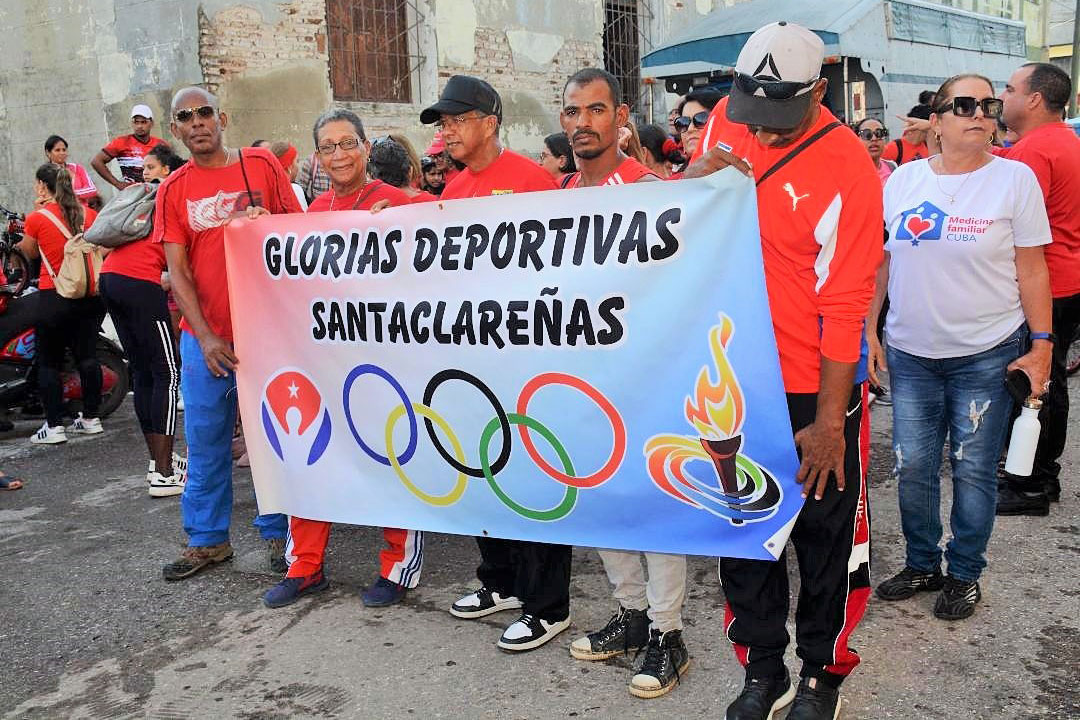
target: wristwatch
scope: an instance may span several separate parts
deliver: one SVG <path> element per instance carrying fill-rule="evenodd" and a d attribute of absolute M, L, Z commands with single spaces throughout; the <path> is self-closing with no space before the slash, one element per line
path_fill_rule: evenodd
<path fill-rule="evenodd" d="M 1028 335 L 1032 341 L 1039 340 L 1043 340 L 1048 341 L 1052 344 L 1056 344 L 1057 340 L 1056 335 L 1051 332 L 1032 332 Z"/>

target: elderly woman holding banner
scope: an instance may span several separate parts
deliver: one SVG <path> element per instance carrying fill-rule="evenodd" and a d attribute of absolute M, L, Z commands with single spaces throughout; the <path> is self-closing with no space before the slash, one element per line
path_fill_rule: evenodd
<path fill-rule="evenodd" d="M 323 114 L 314 125 L 314 138 L 320 165 L 330 178 L 332 188 L 313 200 L 307 212 L 380 209 L 384 207 L 410 204 L 411 198 L 396 187 L 369 176 L 367 170 L 371 147 L 360 118 L 349 110 L 333 109 Z M 266 592 L 263 599 L 266 606 L 274 608 L 291 604 L 304 595 L 320 591 L 330 586 L 323 570 L 323 561 L 329 537 L 331 523 L 291 516 L 289 520 L 289 541 L 285 551 L 289 567 L 285 578 Z M 424 533 L 411 530 L 384 528 L 383 532 L 387 547 L 380 554 L 380 575 L 362 595 L 363 604 L 370 607 L 381 607 L 399 602 L 410 588 L 418 584 L 423 558 Z"/>

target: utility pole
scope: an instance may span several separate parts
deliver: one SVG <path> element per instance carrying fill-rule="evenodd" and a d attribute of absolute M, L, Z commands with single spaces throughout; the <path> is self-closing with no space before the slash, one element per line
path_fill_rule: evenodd
<path fill-rule="evenodd" d="M 1080 0 L 1076 0 L 1076 7 L 1073 20 L 1073 37 L 1071 63 L 1071 76 L 1073 83 L 1073 91 L 1069 106 L 1069 113 L 1070 117 L 1074 117 L 1078 115 L 1077 95 L 1078 83 L 1080 80 Z"/>

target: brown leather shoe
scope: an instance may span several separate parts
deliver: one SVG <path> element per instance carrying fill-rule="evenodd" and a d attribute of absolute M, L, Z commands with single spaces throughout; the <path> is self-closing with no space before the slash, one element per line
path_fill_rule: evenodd
<path fill-rule="evenodd" d="M 188 547 L 183 550 L 179 558 L 173 562 L 163 567 L 163 576 L 165 580 L 172 581 L 184 579 L 194 575 L 209 566 L 229 560 L 233 557 L 233 550 L 230 543 L 227 541 L 219 545 L 200 547 Z"/>

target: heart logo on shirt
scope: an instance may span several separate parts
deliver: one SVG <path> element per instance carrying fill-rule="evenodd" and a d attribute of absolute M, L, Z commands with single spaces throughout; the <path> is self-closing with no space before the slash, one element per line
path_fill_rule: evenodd
<path fill-rule="evenodd" d="M 917 215 L 909 215 L 905 222 L 905 227 L 913 238 L 919 238 L 925 232 L 934 227 L 935 223 L 931 220 L 927 220 Z"/>

